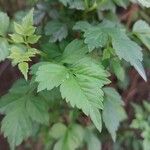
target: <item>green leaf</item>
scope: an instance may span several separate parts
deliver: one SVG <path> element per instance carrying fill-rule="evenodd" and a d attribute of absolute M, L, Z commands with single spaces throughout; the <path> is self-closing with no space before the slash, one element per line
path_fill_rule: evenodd
<path fill-rule="evenodd" d="M 88 51 L 88 50 L 87 46 L 83 43 L 83 41 L 78 40 L 74 40 L 69 44 L 68 44 L 63 53 L 62 58 L 62 62 L 66 63 L 70 63 L 71 64 L 76 62 L 82 58 L 86 56 L 85 55 Z"/>
<path fill-rule="evenodd" d="M 105 50 L 104 48 L 102 60 L 109 59 L 111 56 L 110 51 L 107 47 Z"/>
<path fill-rule="evenodd" d="M 136 0 L 145 7 L 150 7 L 150 1 L 148 0 Z"/>
<path fill-rule="evenodd" d="M 141 62 L 142 62 L 143 58 L 143 55 L 141 51 L 142 49 L 139 45 L 130 39 L 126 34 L 124 29 L 120 26 L 119 25 L 109 21 L 103 21 L 102 23 L 96 26 L 92 26 L 86 29 L 86 31 L 84 27 L 84 35 L 85 39 L 84 41 L 88 46 L 90 51 L 95 50 L 93 49 L 103 47 L 107 44 L 111 44 L 109 43 L 112 42 L 113 48 L 120 59 L 122 59 L 122 58 L 127 61 L 130 62 L 131 65 L 135 67 L 135 68 L 139 73 L 145 81 L 147 80 L 145 72 Z"/>
<path fill-rule="evenodd" d="M 9 142 L 12 149 L 14 149 L 14 147 L 18 145 L 32 134 L 33 128 L 33 121 L 44 124 L 48 124 L 49 117 L 48 112 L 47 104 L 41 97 L 37 95 L 33 95 L 31 88 L 28 83 L 22 80 L 16 83 L 9 92 L 9 93 L 2 97 L 0 101 L 0 112 L 6 114 L 2 122 L 2 127 L 1 129 L 4 134 L 5 137 L 7 137 Z"/>
<path fill-rule="evenodd" d="M 21 144 L 23 140 L 29 137 L 32 133 L 32 123 L 28 115 L 24 109 L 24 105 L 26 104 L 20 103 L 18 102 L 15 108 L 17 109 L 15 110 L 13 110 L 10 114 L 9 112 L 3 120 L 2 123 L 1 131 L 4 132 L 4 136 L 7 137 L 11 148 L 12 149 L 16 148 L 14 147 Z"/>
<path fill-rule="evenodd" d="M 53 59 L 60 57 L 62 54 L 60 49 L 58 45 L 57 43 L 57 45 L 54 43 L 45 43 L 43 44 L 42 44 L 40 49 L 45 53 L 46 53 L 48 59 L 49 57 L 50 60 Z"/>
<path fill-rule="evenodd" d="M 40 38 L 40 36 L 36 35 L 32 35 L 27 38 L 27 43 L 33 44 L 37 43 L 37 42 Z"/>
<path fill-rule="evenodd" d="M 117 93 L 115 89 L 111 88 L 104 88 L 105 97 L 104 104 L 103 116 L 103 120 L 105 124 L 106 127 L 110 133 L 114 141 L 116 140 L 116 131 L 117 131 L 121 121 L 122 121 L 126 118 L 126 114 L 124 109 L 123 106 L 123 101 L 121 100 L 121 96 Z"/>
<path fill-rule="evenodd" d="M 22 45 L 18 46 L 13 46 L 10 48 L 10 52 L 11 51 L 9 56 L 7 57 L 12 60 L 12 64 L 15 65 L 19 64 L 18 65 L 18 67 L 20 71 L 21 71 L 27 81 L 27 75 L 29 67 L 28 63 L 27 62 L 31 61 L 31 58 L 37 56 L 35 55 L 39 53 L 36 49 L 32 48 L 31 48 L 27 50 L 26 47 L 25 47 Z"/>
<path fill-rule="evenodd" d="M 57 142 L 54 147 L 54 150 L 76 150 L 80 145 L 81 147 L 81 144 L 83 140 L 84 132 L 83 128 L 79 125 L 75 124 L 71 124 L 73 125 L 69 126 L 63 136 L 61 136 Z"/>
<path fill-rule="evenodd" d="M 85 140 L 85 141 L 87 145 L 88 150 L 101 150 L 101 144 L 100 139 L 96 136 L 92 130 L 89 129 L 85 131 L 85 138 L 84 136 Z"/>
<path fill-rule="evenodd" d="M 66 38 L 68 34 L 68 30 L 66 24 L 62 23 L 58 21 L 51 21 L 47 23 L 44 30 L 45 30 L 45 34 L 49 36 L 50 36 L 50 42 L 54 42 L 59 41 L 59 42 Z"/>
<path fill-rule="evenodd" d="M 60 85 L 60 89 L 62 97 L 66 99 L 66 101 L 70 103 L 72 107 L 76 107 L 83 110 L 82 111 L 87 115 L 91 115 L 90 116 L 93 122 L 99 131 L 101 131 L 101 116 L 99 110 L 103 108 L 103 92 L 101 88 L 106 84 L 110 83 L 110 81 L 106 78 L 108 77 L 108 73 L 104 70 L 102 66 L 90 58 L 83 58 L 77 62 L 69 68 L 56 64 L 48 63 L 50 64 L 43 64 L 39 65 L 38 72 L 37 70 L 35 80 L 39 83 L 38 87 L 38 91 L 44 90 L 45 89 L 50 90 Z"/>
<path fill-rule="evenodd" d="M 130 62 L 131 65 L 135 67 L 135 68 L 139 73 L 145 81 L 147 80 L 145 72 L 141 62 L 142 62 L 143 59 L 142 48 L 137 44 L 128 38 L 126 34 L 125 33 L 118 30 L 119 31 L 115 30 L 117 31 L 112 31 L 111 35 L 112 39 L 112 43 L 114 50 L 115 48 L 116 53 L 121 60 L 122 58 L 129 62 Z"/>
<path fill-rule="evenodd" d="M 81 0 L 58 0 L 66 6 L 69 5 L 69 8 L 74 9 L 80 10 L 84 10 L 85 9 L 84 4 L 85 3 Z"/>
<path fill-rule="evenodd" d="M 69 2 L 70 7 L 68 8 L 80 10 L 84 10 L 85 9 L 84 2 L 81 0 L 76 0 L 72 1 L 70 0 L 70 4 Z"/>
<path fill-rule="evenodd" d="M 34 9 L 31 9 L 27 15 L 22 19 L 22 24 L 24 27 L 31 26 L 32 26 L 34 22 L 33 21 L 33 15 Z"/>
<path fill-rule="evenodd" d="M 10 52 L 9 47 L 9 45 L 6 39 L 0 38 L 0 62 L 6 59 L 8 56 Z"/>
<path fill-rule="evenodd" d="M 149 24 L 142 20 L 138 20 L 134 25 L 133 27 L 133 31 L 136 36 L 141 40 L 146 47 L 150 50 L 150 41 L 149 43 L 150 39 L 150 28 Z"/>
<path fill-rule="evenodd" d="M 28 63 L 24 62 L 22 62 L 18 64 L 18 67 L 20 71 L 21 71 L 27 81 L 28 78 L 27 75 L 29 67 Z"/>
<path fill-rule="evenodd" d="M 56 139 L 58 139 L 65 135 L 65 133 L 67 129 L 67 128 L 64 124 L 60 123 L 57 123 L 53 125 L 50 131 L 50 136 L 51 136 Z"/>
<path fill-rule="evenodd" d="M 22 36 L 18 34 L 11 34 L 10 36 L 14 43 L 24 43 L 24 40 Z"/>
<path fill-rule="evenodd" d="M 94 108 L 91 108 L 90 114 L 89 114 L 93 123 L 98 130 L 100 133 L 102 129 L 102 122 L 101 115 L 98 109 Z"/>
<path fill-rule="evenodd" d="M 91 27 L 87 30 L 86 30 L 84 34 L 85 40 L 84 42 L 88 45 L 89 51 L 91 51 L 95 49 L 95 48 L 104 47 L 106 44 L 108 40 L 108 34 L 104 32 L 104 29 L 102 29 L 99 27 Z"/>
<path fill-rule="evenodd" d="M 45 99 L 39 96 L 38 97 L 36 96 L 30 95 L 29 99 L 26 104 L 26 108 L 28 113 L 32 120 L 42 124 L 48 125 L 49 121 L 48 107 L 46 102 L 43 100 Z"/>
<path fill-rule="evenodd" d="M 85 21 L 80 21 L 76 22 L 76 23 L 73 27 L 74 30 L 80 30 L 84 32 L 89 28 L 92 26 L 87 22 Z"/>
<path fill-rule="evenodd" d="M 9 56 L 7 57 L 10 59 L 11 59 L 13 64 L 15 65 L 19 63 L 31 61 L 31 58 L 34 57 L 36 56 L 34 55 L 38 54 L 38 51 L 36 49 L 32 48 L 31 48 L 27 50 L 25 49 L 27 48 L 22 45 L 18 46 L 12 46 L 10 49 L 11 52 Z"/>
<path fill-rule="evenodd" d="M 112 62 L 112 68 L 115 74 L 120 81 L 124 81 L 125 77 L 125 73 L 124 69 L 121 65 L 120 61 L 117 59 L 112 59 L 111 64 Z"/>
<path fill-rule="evenodd" d="M 31 10 L 22 20 L 21 24 L 19 24 L 15 22 L 14 23 L 14 29 L 16 33 L 21 35 L 24 36 L 32 36 L 33 35 L 35 31 L 35 27 L 33 25 L 33 11 L 35 10 Z"/>
<path fill-rule="evenodd" d="M 35 79 L 38 83 L 39 81 L 38 90 L 39 91 L 41 91 L 45 89 L 50 90 L 54 88 L 55 87 L 57 87 L 65 81 L 65 79 L 69 78 L 69 75 L 66 68 L 63 66 L 57 64 L 49 63 L 50 64 L 46 64 L 42 65 L 39 67 L 37 72 L 36 73 L 36 79 Z"/>
<path fill-rule="evenodd" d="M 61 93 L 63 98 L 66 98 L 66 101 L 70 103 L 72 105 L 70 106 L 76 107 L 75 106 L 83 111 L 85 114 L 90 116 L 93 122 L 99 131 L 101 131 L 101 116 L 98 110 L 103 108 L 103 93 L 102 89 L 101 89 L 104 85 L 109 83 L 109 81 L 107 78 L 108 74 L 104 71 L 102 66 L 99 64 L 97 64 L 90 59 L 89 58 L 85 58 L 79 61 L 76 64 L 75 63 L 71 69 L 73 70 L 73 74 L 70 74 L 68 79 L 67 79 L 61 84 L 60 89 Z"/>
<path fill-rule="evenodd" d="M 6 13 L 0 12 L 0 21 L 1 19 L 0 28 L 0 35 L 5 36 L 8 30 L 8 29 L 10 22 L 9 18 Z"/>

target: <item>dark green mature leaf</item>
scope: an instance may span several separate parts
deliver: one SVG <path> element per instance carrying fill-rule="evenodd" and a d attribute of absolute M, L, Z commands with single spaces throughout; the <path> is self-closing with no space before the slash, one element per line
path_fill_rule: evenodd
<path fill-rule="evenodd" d="M 85 40 L 84 41 L 88 46 L 90 51 L 94 50 L 96 48 L 104 47 L 105 45 L 110 43 L 111 42 L 114 49 L 119 58 L 122 59 L 122 58 L 129 62 L 130 62 L 131 65 L 135 67 L 135 68 L 139 73 L 145 81 L 147 80 L 145 72 L 141 62 L 142 62 L 143 58 L 143 55 L 141 51 L 142 49 L 138 44 L 133 41 L 128 37 L 123 29 L 122 29 L 117 25 L 113 23 L 108 21 L 105 21 L 99 25 L 85 28 L 82 27 L 82 23 L 79 25 L 75 25 L 74 29 L 80 29 L 85 32 L 84 33 Z"/>
<path fill-rule="evenodd" d="M 84 32 L 89 28 L 92 26 L 86 21 L 79 21 L 74 25 L 73 29 L 76 30 L 80 30 Z"/>
<path fill-rule="evenodd" d="M 110 133 L 114 141 L 116 140 L 116 132 L 118 129 L 120 122 L 126 118 L 126 114 L 124 109 L 123 108 L 123 101 L 121 100 L 121 96 L 117 93 L 115 89 L 111 88 L 104 88 L 105 98 L 104 105 L 103 116 L 103 120 L 105 124 L 106 127 Z"/>
<path fill-rule="evenodd" d="M 45 43 L 43 44 L 42 44 L 40 49 L 47 55 L 45 56 L 51 60 L 52 59 L 54 59 L 60 57 L 62 53 L 61 52 L 59 46 L 54 43 Z"/>
<path fill-rule="evenodd" d="M 1 20 L 0 27 L 0 35 L 5 36 L 9 26 L 10 22 L 9 18 L 6 13 L 0 12 L 0 22 Z"/>
<path fill-rule="evenodd" d="M 9 47 L 9 45 L 6 39 L 0 38 L 0 62 L 6 59 L 8 56 L 10 52 Z"/>
<path fill-rule="evenodd" d="M 0 112 L 6 114 L 2 122 L 2 127 L 1 129 L 4 134 L 5 137 L 7 137 L 9 142 L 12 149 L 16 146 L 20 144 L 21 144 L 21 142 L 27 138 L 31 135 L 32 135 L 33 127 L 33 123 L 34 121 L 38 123 L 47 124 L 48 124 L 49 118 L 47 104 L 42 97 L 33 95 L 29 85 L 28 83 L 21 80 L 16 83 L 12 88 L 9 93 L 1 98 L 0 103 Z"/>
<path fill-rule="evenodd" d="M 136 36 L 141 40 L 146 47 L 150 50 L 150 41 L 149 43 L 150 39 L 150 28 L 149 24 L 142 20 L 138 20 L 134 25 L 133 27 L 133 31 Z"/>
<path fill-rule="evenodd" d="M 143 59 L 142 48 L 137 44 L 128 38 L 126 34 L 125 33 L 118 30 L 117 32 L 117 29 L 114 33 L 113 30 L 111 34 L 112 39 L 112 43 L 114 50 L 115 48 L 116 53 L 121 60 L 122 58 L 129 62 L 130 62 L 131 65 L 135 67 L 135 68 L 139 73 L 145 81 L 147 80 L 145 72 L 141 62 L 142 62 Z"/>
<path fill-rule="evenodd" d="M 50 42 L 54 42 L 59 41 L 59 42 L 63 40 L 63 39 L 67 37 L 68 33 L 67 25 L 58 21 L 51 21 L 47 23 L 45 27 L 45 34 L 49 36 L 50 36 Z"/>

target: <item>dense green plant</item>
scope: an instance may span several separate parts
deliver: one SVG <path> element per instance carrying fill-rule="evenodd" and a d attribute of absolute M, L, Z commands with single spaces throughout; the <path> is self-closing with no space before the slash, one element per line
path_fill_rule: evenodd
<path fill-rule="evenodd" d="M 126 114 L 123 106 L 124 104 L 118 92 L 113 88 L 108 86 L 111 82 L 109 76 L 115 74 L 119 82 L 126 83 L 126 69 L 130 65 L 134 67 L 146 82 L 147 78 L 142 63 L 143 60 L 142 47 L 150 49 L 150 26 L 143 20 L 138 20 L 134 25 L 131 32 L 125 26 L 121 24 L 117 18 L 116 11 L 117 6 L 125 8 L 132 3 L 127 0 L 48 0 L 42 2 L 32 1 L 32 4 L 37 4 L 36 8 L 26 11 L 22 11 L 15 14 L 13 19 L 8 17 L 6 13 L 0 11 L 0 61 L 4 61 L 6 58 L 11 60 L 13 66 L 17 66 L 23 75 L 24 79 L 17 80 L 7 94 L 1 97 L 0 104 L 0 110 L 5 116 L 1 124 L 1 130 L 7 138 L 10 144 L 11 149 L 14 149 L 30 136 L 40 135 L 40 133 L 44 133 L 45 145 L 45 149 L 64 150 L 70 150 L 81 149 L 85 146 L 90 150 L 98 150 L 101 144 L 95 131 L 95 127 L 101 133 L 103 121 L 113 140 L 116 141 L 116 135 L 120 122 L 126 118 Z M 138 3 L 149 8 L 150 4 L 148 0 L 138 0 L 133 3 Z M 30 67 L 29 62 L 38 55 L 39 61 Z M 86 115 L 83 117 L 87 119 L 84 124 L 81 120 L 83 113 Z M 88 120 L 86 116 L 89 116 L 94 125 Z M 145 128 L 139 128 L 145 131 Z"/>

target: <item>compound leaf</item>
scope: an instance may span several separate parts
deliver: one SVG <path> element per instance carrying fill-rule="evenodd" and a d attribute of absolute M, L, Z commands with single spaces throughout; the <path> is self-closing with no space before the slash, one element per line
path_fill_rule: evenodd
<path fill-rule="evenodd" d="M 44 124 L 48 124 L 49 118 L 47 105 L 43 98 L 42 97 L 33 95 L 33 94 L 28 83 L 22 80 L 16 83 L 9 92 L 9 93 L 2 97 L 0 101 L 0 112 L 5 114 L 6 115 L 3 120 L 2 123 L 2 127 L 1 129 L 4 134 L 5 137 L 7 137 L 11 147 L 13 149 L 23 141 L 31 135 L 32 135 L 33 127 L 33 122 L 41 123 Z"/>
<path fill-rule="evenodd" d="M 109 21 L 105 21 L 100 24 L 96 26 L 92 26 L 87 28 L 83 28 L 83 30 L 81 25 L 81 30 L 84 31 L 84 35 L 85 39 L 84 41 L 88 46 L 90 52 L 96 48 L 104 47 L 107 44 L 109 44 L 111 38 L 111 40 L 113 48 L 120 59 L 122 59 L 122 58 L 127 61 L 130 62 L 131 65 L 135 67 L 135 68 L 139 73 L 145 81 L 147 80 L 145 72 L 141 62 L 142 62 L 143 58 L 142 49 L 138 44 L 133 41 L 126 35 L 125 30 L 122 29 L 119 25 Z M 79 26 L 75 27 L 78 29 L 79 28 L 80 30 L 80 26 L 78 27 Z"/>

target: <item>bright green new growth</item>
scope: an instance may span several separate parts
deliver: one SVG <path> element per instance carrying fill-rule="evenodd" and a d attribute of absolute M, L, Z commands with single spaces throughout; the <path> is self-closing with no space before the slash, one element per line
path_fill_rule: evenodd
<path fill-rule="evenodd" d="M 39 53 L 37 49 L 31 47 L 30 44 L 36 44 L 39 39 L 41 37 L 35 34 L 34 33 L 36 28 L 33 25 L 33 10 L 32 10 L 21 20 L 23 21 L 19 24 L 15 22 L 14 23 L 14 29 L 15 33 L 14 34 L 10 34 L 10 36 L 14 45 L 10 46 L 10 55 L 7 57 L 10 58 L 12 60 L 12 64 L 14 65 L 18 65 L 18 67 L 21 72 L 24 76 L 24 77 L 27 81 L 28 77 L 27 75 L 28 73 L 29 67 L 28 62 L 31 61 L 31 58 L 34 57 Z M 18 45 L 19 44 L 21 45 Z"/>

